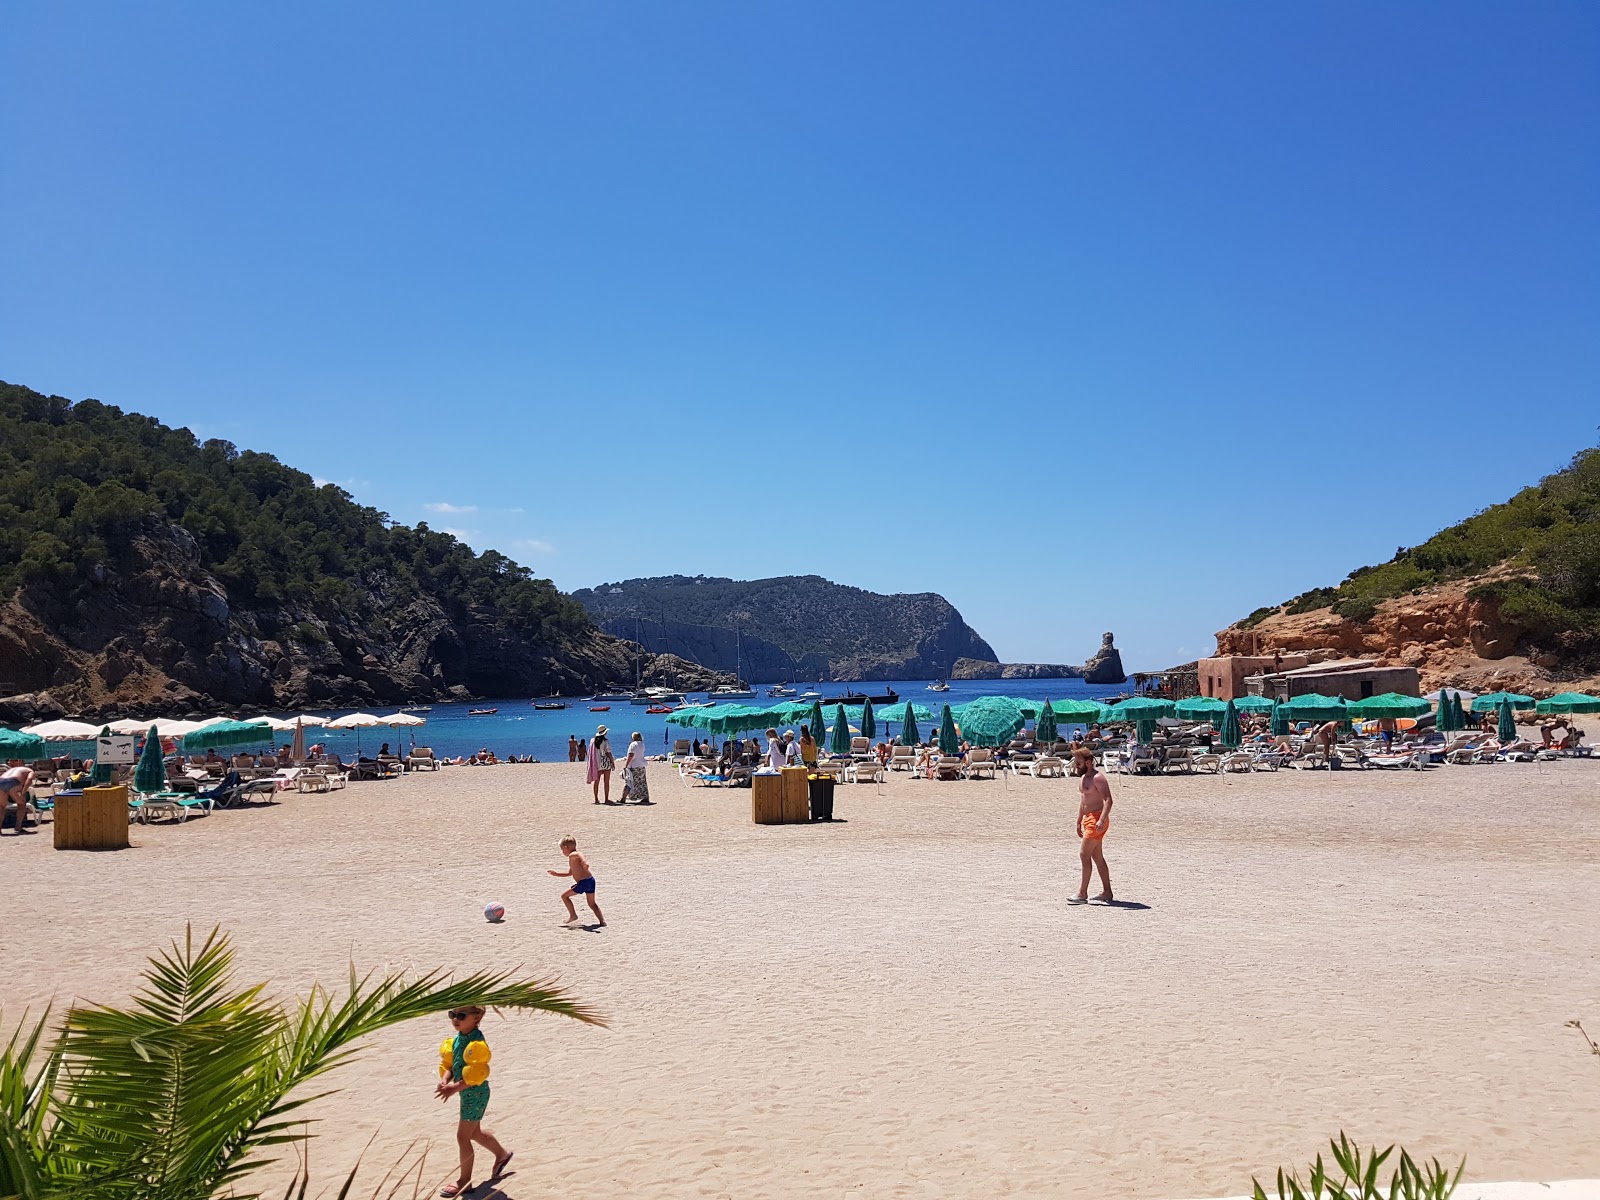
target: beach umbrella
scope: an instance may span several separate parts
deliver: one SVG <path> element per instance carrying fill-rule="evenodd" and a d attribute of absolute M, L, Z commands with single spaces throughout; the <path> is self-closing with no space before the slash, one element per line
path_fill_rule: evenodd
<path fill-rule="evenodd" d="M 811 707 L 808 724 L 814 739 L 820 743 L 826 726 L 820 700 L 814 700 Z"/>
<path fill-rule="evenodd" d="M 1284 712 L 1282 703 L 1274 703 L 1270 721 L 1270 731 L 1275 736 L 1287 735 L 1290 731 L 1288 715 Z"/>
<path fill-rule="evenodd" d="M 1585 694 L 1568 692 L 1555 695 L 1537 703 L 1535 711 L 1540 714 L 1600 713 L 1600 698 Z"/>
<path fill-rule="evenodd" d="M 848 755 L 851 749 L 850 732 L 843 705 L 837 705 L 836 709 L 834 723 L 829 743 L 830 752 L 837 755 Z"/>
<path fill-rule="evenodd" d="M 900 739 L 902 744 L 915 746 L 920 744 L 920 732 L 917 725 L 917 716 L 914 705 L 907 701 Z"/>
<path fill-rule="evenodd" d="M 989 747 L 1001 745 L 1013 738 L 1028 721 L 1023 705 L 1011 697 L 999 696 L 983 696 L 960 706 L 952 715 L 959 721 L 962 738 L 974 745 Z"/>
<path fill-rule="evenodd" d="M 1452 732 L 1460 727 L 1456 724 L 1455 711 L 1448 693 L 1438 696 L 1436 713 L 1435 726 L 1440 732 Z"/>
<path fill-rule="evenodd" d="M 1330 720 L 1343 721 L 1348 719 L 1346 701 L 1341 697 L 1330 696 L 1314 693 L 1309 693 L 1288 699 L 1278 707 L 1289 720 L 1326 721 Z"/>
<path fill-rule="evenodd" d="M 1498 718 L 1497 738 L 1503 743 L 1514 742 L 1517 738 L 1516 725 L 1512 707 L 1512 703 L 1508 698 L 1501 702 Z"/>
<path fill-rule="evenodd" d="M 862 735 L 870 739 L 875 737 L 877 728 L 875 715 L 870 700 L 866 700 L 863 704 L 860 725 Z"/>
<path fill-rule="evenodd" d="M 46 742 L 39 736 L 6 728 L 0 730 L 0 762 L 13 759 L 30 761 L 42 758 L 46 755 Z"/>
<path fill-rule="evenodd" d="M 164 727 L 165 722 L 155 721 L 137 718 L 127 718 L 110 722 L 107 727 L 112 734 L 125 735 L 138 735 L 144 733 L 152 723 Z"/>
<path fill-rule="evenodd" d="M 1170 717 L 1174 715 L 1175 707 L 1174 702 L 1148 697 L 1135 696 L 1108 707 L 1107 719 L 1113 721 L 1153 721 L 1162 717 Z"/>
<path fill-rule="evenodd" d="M 1446 687 L 1424 694 L 1422 698 L 1436 702 L 1440 701 L 1446 694 L 1451 694 L 1458 703 L 1463 699 L 1470 701 L 1475 698 L 1478 694 L 1469 690 Z"/>
<path fill-rule="evenodd" d="M 307 728 L 318 727 L 326 725 L 330 723 L 329 719 L 311 714 L 301 714 L 293 719 Z"/>
<path fill-rule="evenodd" d="M 166 789 L 166 774 L 160 736 L 156 726 L 152 725 L 148 731 L 143 749 L 136 767 L 133 780 L 133 787 L 136 792 L 147 794 L 157 793 Z"/>
<path fill-rule="evenodd" d="M 1243 713 L 1270 713 L 1275 705 L 1275 701 L 1265 696 L 1248 695 L 1234 698 L 1233 702 L 1237 711 Z"/>
<path fill-rule="evenodd" d="M 1058 735 L 1058 728 L 1055 711 L 1047 697 L 1040 710 L 1035 733 L 1036 742 L 1048 746 L 1054 743 Z"/>
<path fill-rule="evenodd" d="M 1111 711 L 1108 707 L 1094 701 L 1070 699 L 1052 702 L 1050 706 L 1057 721 L 1069 724 L 1082 724 L 1087 725 L 1107 720 Z"/>
<path fill-rule="evenodd" d="M 95 759 L 95 765 L 91 774 L 92 783 L 98 786 L 110 784 L 113 772 L 111 764 L 102 762 L 97 748 Z M 109 737 L 111 733 L 110 726 L 108 725 L 101 730 L 99 737 L 104 738 Z"/>
<path fill-rule="evenodd" d="M 84 722 L 64 719 L 47 721 L 26 727 L 21 731 L 51 741 L 82 741 L 97 738 L 100 728 Z"/>
<path fill-rule="evenodd" d="M 1420 716 L 1429 712 L 1432 706 L 1421 698 L 1390 692 L 1350 702 L 1346 708 L 1350 716 L 1357 719 L 1389 719 Z"/>
<path fill-rule="evenodd" d="M 254 745 L 272 741 L 271 731 L 264 723 L 218 719 L 182 736 L 183 751 L 191 753 L 196 750 Z"/>
<path fill-rule="evenodd" d="M 1227 703 L 1218 698 L 1198 696 L 1182 700 L 1177 703 L 1175 711 L 1178 718 L 1191 721 L 1206 721 L 1215 722 L 1221 719 L 1227 707 Z"/>
<path fill-rule="evenodd" d="M 297 720 L 294 726 L 294 733 L 291 751 L 292 758 L 296 762 L 304 762 L 307 757 L 306 748 L 305 727 Z"/>
<path fill-rule="evenodd" d="M 954 716 L 950 704 L 945 704 L 942 709 L 937 741 L 941 754 L 951 756 L 960 754 L 960 741 L 956 728 Z"/>
<path fill-rule="evenodd" d="M 1227 749 L 1235 749 L 1241 744 L 1242 738 L 1239 724 L 1238 713 L 1235 703 L 1231 699 L 1226 702 L 1219 729 L 1219 740 L 1222 746 Z"/>
<path fill-rule="evenodd" d="M 1467 713 L 1463 706 L 1462 694 L 1458 692 L 1453 692 L 1450 697 L 1450 703 L 1455 730 L 1461 730 L 1466 728 L 1467 720 Z"/>
<path fill-rule="evenodd" d="M 1142 745 L 1149 745 L 1153 743 L 1156 729 L 1156 720 L 1142 718 L 1135 721 L 1135 740 Z"/>
<path fill-rule="evenodd" d="M 380 723 L 387 726 L 396 727 L 417 727 L 427 724 L 426 718 L 403 712 L 397 712 L 380 718 Z"/>
<path fill-rule="evenodd" d="M 1535 705 L 1534 697 L 1506 691 L 1499 691 L 1478 696 L 1471 701 L 1471 711 L 1480 713 L 1497 711 L 1503 702 L 1508 702 L 1516 708 L 1531 708 Z"/>

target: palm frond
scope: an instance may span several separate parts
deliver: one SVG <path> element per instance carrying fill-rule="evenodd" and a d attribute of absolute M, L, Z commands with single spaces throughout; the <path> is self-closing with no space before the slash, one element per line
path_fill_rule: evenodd
<path fill-rule="evenodd" d="M 59 1058 L 49 1051 L 36 1063 L 49 1021 L 49 1009 L 30 1027 L 25 1013 L 0 1055 L 0 1197 L 16 1196 L 36 1200 L 47 1193 L 48 1132 L 47 1119 Z"/>

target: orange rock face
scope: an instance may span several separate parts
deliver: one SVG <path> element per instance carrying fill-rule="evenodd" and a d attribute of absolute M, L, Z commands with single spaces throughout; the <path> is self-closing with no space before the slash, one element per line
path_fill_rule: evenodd
<path fill-rule="evenodd" d="M 1326 609 L 1297 614 L 1276 613 L 1247 630 L 1234 626 L 1217 633 L 1217 654 L 1270 654 L 1275 651 L 1308 653 L 1314 661 L 1359 657 L 1418 667 L 1424 691 L 1451 684 L 1475 690 L 1518 690 L 1538 697 L 1568 690 L 1593 691 L 1600 686 L 1600 676 L 1562 676 L 1558 657 L 1544 653 L 1532 661 L 1518 653 L 1522 633 L 1501 614 L 1498 599 L 1468 599 L 1467 592 L 1497 576 L 1492 574 L 1440 585 L 1414 594 L 1381 602 L 1371 621 L 1353 622 Z"/>

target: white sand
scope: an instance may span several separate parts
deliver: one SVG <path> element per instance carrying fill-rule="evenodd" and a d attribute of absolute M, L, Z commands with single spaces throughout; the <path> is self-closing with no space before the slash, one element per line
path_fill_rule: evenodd
<path fill-rule="evenodd" d="M 1441 767 L 1423 775 L 1360 773 L 1114 780 L 1118 801 L 1107 847 L 1120 897 L 1148 908 L 1066 907 L 1077 871 L 1071 780 L 842 787 L 836 826 L 753 827 L 748 793 L 685 789 L 656 767 L 654 809 L 595 808 L 569 765 L 458 769 L 133 833 L 137 848 L 117 854 L 52 853 L 48 836 L 0 839 L 0 876 L 14 905 L 0 928 L 0 1005 L 127 997 L 145 954 L 191 921 L 232 931 L 246 980 L 270 979 L 286 993 L 316 978 L 337 984 L 348 964 L 469 968 L 513 963 L 554 974 L 613 1017 L 609 1032 L 551 1018 L 490 1019 L 495 1089 L 487 1123 L 519 1153 L 506 1196 L 1151 1197 L 1242 1194 L 1281 1165 L 1305 1164 L 1337 1132 L 1467 1164 L 1472 1180 L 1600 1177 L 1600 1065 L 1567 1020 L 1600 1031 L 1600 763 Z M 346 1090 L 313 1153 L 328 1180 L 380 1134 L 366 1161 L 387 1166 L 413 1138 L 431 1139 L 429 1183 L 453 1171 L 453 1112 L 430 1098 L 443 1019 L 390 1031 L 338 1080 Z M 592 858 L 610 927 L 597 933 L 558 928 L 557 837 L 571 830 Z M 507 923 L 491 927 L 478 911 L 492 897 L 508 905 Z"/>

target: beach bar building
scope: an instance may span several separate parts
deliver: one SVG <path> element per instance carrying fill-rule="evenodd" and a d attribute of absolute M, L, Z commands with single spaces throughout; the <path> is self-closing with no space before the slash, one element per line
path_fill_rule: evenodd
<path fill-rule="evenodd" d="M 1245 680 L 1252 676 L 1277 673 L 1306 667 L 1311 660 L 1304 654 L 1278 653 L 1263 655 L 1232 655 L 1201 659 L 1196 663 L 1198 694 L 1223 700 L 1240 698 L 1250 693 Z"/>
<path fill-rule="evenodd" d="M 1283 700 L 1313 693 L 1357 700 L 1392 692 L 1415 697 L 1420 692 L 1420 679 L 1417 669 L 1409 666 L 1380 666 L 1373 660 L 1341 660 L 1277 671 L 1250 675 L 1244 681 L 1248 694 Z"/>

